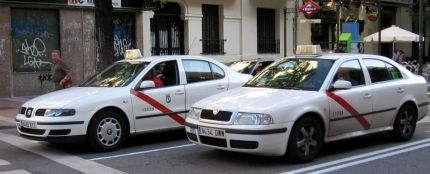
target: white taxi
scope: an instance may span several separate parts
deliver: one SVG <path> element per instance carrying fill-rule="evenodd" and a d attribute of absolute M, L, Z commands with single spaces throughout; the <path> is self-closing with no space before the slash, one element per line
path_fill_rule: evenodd
<path fill-rule="evenodd" d="M 98 151 L 112 150 L 121 145 L 127 136 L 131 134 L 177 128 L 182 128 L 185 121 L 185 116 L 193 103 L 205 97 L 243 85 L 252 76 L 237 73 L 221 63 L 209 58 L 190 56 L 163 56 L 142 58 L 139 53 L 135 50 L 126 52 L 126 58 L 139 58 L 119 61 L 89 79 L 80 86 L 53 92 L 35 98 L 23 104 L 16 118 L 17 129 L 20 135 L 30 139 L 50 141 L 67 141 L 86 140 L 91 147 Z"/>
<path fill-rule="evenodd" d="M 193 143 L 204 146 L 224 150 L 257 154 L 279 156 L 285 155 L 292 162 L 306 162 L 314 159 L 319 152 L 323 143 L 348 138 L 379 132 L 387 131 L 397 140 L 407 141 L 413 136 L 417 121 L 423 118 L 427 113 L 428 105 L 426 80 L 422 77 L 413 74 L 392 60 L 381 56 L 360 54 L 320 54 L 318 47 L 306 46 L 296 49 L 307 54 L 288 57 L 274 63 L 248 82 L 244 86 L 206 98 L 194 104 L 186 120 L 185 127 L 188 138 Z"/>

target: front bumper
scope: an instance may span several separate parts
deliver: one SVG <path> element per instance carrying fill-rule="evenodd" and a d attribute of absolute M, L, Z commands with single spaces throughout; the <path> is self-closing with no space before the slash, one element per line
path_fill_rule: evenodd
<path fill-rule="evenodd" d="M 281 156 L 285 153 L 288 141 L 289 129 L 292 125 L 286 124 L 260 125 L 221 125 L 201 122 L 191 119 L 187 119 L 185 125 L 187 137 L 193 143 L 204 146 L 223 150 L 239 152 L 272 156 Z M 199 127 L 213 128 L 221 130 L 225 130 L 225 138 L 218 138 L 202 135 L 199 132 Z"/>
<path fill-rule="evenodd" d="M 89 120 L 88 118 L 90 118 L 87 112 L 80 112 L 73 116 L 61 117 L 51 117 L 35 116 L 27 117 L 21 113 L 16 116 L 16 125 L 18 133 L 23 137 L 29 139 L 43 141 L 74 142 L 77 140 L 85 140 L 86 133 Z"/>

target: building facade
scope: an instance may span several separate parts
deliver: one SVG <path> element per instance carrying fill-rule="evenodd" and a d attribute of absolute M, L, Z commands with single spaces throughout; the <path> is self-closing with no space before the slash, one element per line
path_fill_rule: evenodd
<path fill-rule="evenodd" d="M 314 15 L 312 19 L 319 19 L 318 24 L 306 18 L 298 10 L 307 0 L 170 0 L 162 6 L 146 1 L 122 0 L 113 0 L 114 8 L 114 36 L 115 60 L 121 60 L 125 49 L 139 48 L 145 56 L 156 55 L 200 55 L 213 58 L 225 63 L 243 59 L 266 58 L 277 58 L 293 54 L 296 44 L 320 44 L 327 51 L 335 49 L 343 23 L 358 23 L 360 36 L 364 37 L 378 31 L 378 21 L 374 17 L 375 0 L 346 1 L 314 0 L 321 7 L 321 11 Z M 0 97 L 39 95 L 53 90 L 53 84 L 49 82 L 50 51 L 54 49 L 60 50 L 63 58 L 72 68 L 72 77 L 74 85 L 78 85 L 96 72 L 97 58 L 97 36 L 94 11 L 94 7 L 88 4 L 82 5 L 76 3 L 93 1 L 89 0 L 85 1 L 61 0 L 54 1 L 44 0 L 34 2 L 30 0 L 14 1 L 0 0 L 0 60 L 0 71 L 4 77 L 0 79 Z M 407 30 L 416 31 L 412 1 L 382 0 L 381 28 L 397 25 Z M 412 56 L 414 51 L 412 43 L 399 43 L 395 46 L 405 51 L 406 55 Z M 377 54 L 377 43 L 364 43 L 364 53 Z M 382 55 L 391 56 L 392 44 L 388 43 L 382 46 Z"/>

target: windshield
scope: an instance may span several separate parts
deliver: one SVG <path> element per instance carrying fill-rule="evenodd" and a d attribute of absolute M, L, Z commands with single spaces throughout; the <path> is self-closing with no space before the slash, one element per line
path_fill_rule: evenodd
<path fill-rule="evenodd" d="M 229 67 L 235 71 L 240 73 L 249 74 L 250 74 L 256 62 L 250 61 L 240 61 L 232 63 Z"/>
<path fill-rule="evenodd" d="M 127 85 L 150 63 L 148 62 L 118 62 L 103 70 L 102 72 L 95 75 L 89 79 L 84 83 L 83 83 L 82 87 L 122 87 Z"/>
<path fill-rule="evenodd" d="M 334 60 L 322 59 L 291 58 L 279 62 L 273 65 L 266 69 L 257 76 L 247 83 L 245 86 L 254 87 L 262 87 L 283 89 L 287 89 L 310 90 L 315 91 L 319 90 L 321 86 L 333 64 Z"/>

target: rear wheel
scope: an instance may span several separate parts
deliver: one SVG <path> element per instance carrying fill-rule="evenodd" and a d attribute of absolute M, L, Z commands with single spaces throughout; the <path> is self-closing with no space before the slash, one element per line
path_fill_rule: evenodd
<path fill-rule="evenodd" d="M 308 162 L 314 159 L 319 152 L 322 146 L 323 140 L 322 129 L 318 122 L 314 118 L 308 117 L 304 117 L 306 118 L 299 119 L 295 124 L 290 134 L 286 155 L 286 157 L 289 161 L 299 163 Z"/>
<path fill-rule="evenodd" d="M 393 127 L 395 128 L 392 132 L 392 136 L 395 140 L 402 141 L 406 141 L 411 139 L 414 133 L 416 126 L 417 117 L 417 113 L 413 107 L 414 106 L 408 105 L 403 105 L 399 110 L 396 116 L 396 118 Z"/>
<path fill-rule="evenodd" d="M 89 132 L 88 141 L 89 145 L 96 151 L 110 151 L 115 149 L 121 145 L 124 141 L 126 137 L 126 128 L 125 123 L 121 116 L 115 112 L 109 111 L 104 111 L 97 114 L 90 124 L 88 132 Z"/>

